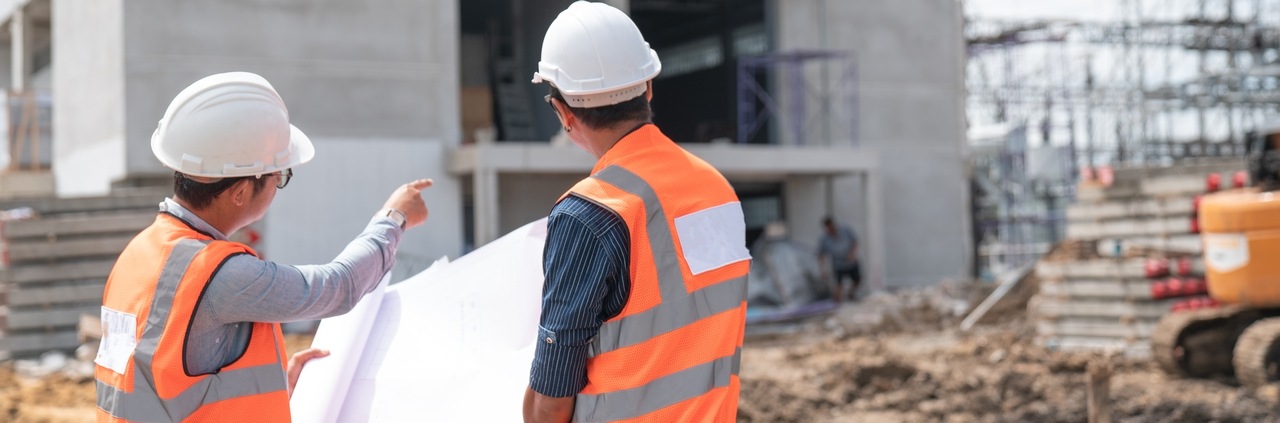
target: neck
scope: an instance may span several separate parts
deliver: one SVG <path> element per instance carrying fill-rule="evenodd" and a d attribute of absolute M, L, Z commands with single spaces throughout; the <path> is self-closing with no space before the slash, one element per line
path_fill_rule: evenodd
<path fill-rule="evenodd" d="M 640 127 L 651 122 L 637 120 L 633 121 L 622 122 L 607 128 L 599 129 L 586 129 L 583 134 L 587 141 L 586 149 L 598 159 L 602 158 L 605 153 L 606 153 L 624 137 Z"/>
<path fill-rule="evenodd" d="M 221 210 L 217 205 L 217 201 L 202 209 L 198 209 L 191 206 L 191 204 L 180 198 L 175 197 L 174 200 L 190 212 L 220 232 L 225 236 L 229 237 L 234 233 L 244 226 L 234 214 Z"/>

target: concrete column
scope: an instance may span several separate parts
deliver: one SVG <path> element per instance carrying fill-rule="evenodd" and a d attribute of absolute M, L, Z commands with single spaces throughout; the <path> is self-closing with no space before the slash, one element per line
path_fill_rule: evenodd
<path fill-rule="evenodd" d="M 30 31 L 24 5 L 19 5 L 14 10 L 10 20 L 11 44 L 11 90 L 20 92 L 24 90 L 30 77 L 31 63 L 29 59 L 30 41 Z"/>
<path fill-rule="evenodd" d="M 499 195 L 498 172 L 482 166 L 477 166 L 473 178 L 473 201 L 475 248 L 478 248 L 496 239 L 499 235 Z"/>
<path fill-rule="evenodd" d="M 885 284 L 885 267 L 886 263 L 885 218 L 883 204 L 883 179 L 878 168 L 865 173 L 863 179 L 863 189 L 866 194 L 864 202 L 867 219 L 865 231 L 866 235 L 865 244 L 867 249 L 864 256 L 868 262 L 865 270 L 865 277 L 871 288 L 882 288 Z"/>
<path fill-rule="evenodd" d="M 601 2 L 612 6 L 628 14 L 630 13 L 630 0 L 602 0 Z"/>

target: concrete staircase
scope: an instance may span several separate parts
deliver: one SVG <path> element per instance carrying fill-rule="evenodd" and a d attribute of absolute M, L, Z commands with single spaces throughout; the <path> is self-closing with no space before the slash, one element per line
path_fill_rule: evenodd
<path fill-rule="evenodd" d="M 0 239 L 7 248 L 6 268 L 0 271 L 0 358 L 32 356 L 51 350 L 71 351 L 80 345 L 77 328 L 82 314 L 98 316 L 105 281 L 118 255 L 132 238 L 155 219 L 157 206 L 170 191 L 156 188 L 122 188 L 105 197 L 63 199 L 51 198 L 0 201 L 0 209 L 7 210 L 23 207 L 35 209 L 35 218 L 5 222 L 0 227 Z"/>

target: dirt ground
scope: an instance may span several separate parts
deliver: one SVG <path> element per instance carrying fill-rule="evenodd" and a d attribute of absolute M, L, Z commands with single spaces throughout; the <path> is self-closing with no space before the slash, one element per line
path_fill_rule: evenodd
<path fill-rule="evenodd" d="M 1034 343 L 1034 331 L 1025 319 L 1025 300 L 1036 291 L 1033 279 L 1016 289 L 969 334 L 955 330 L 962 315 L 992 288 L 945 284 L 925 291 L 871 295 L 830 315 L 793 323 L 749 328 L 743 355 L 739 422 L 1086 422 L 1085 370 L 1091 362 L 1109 363 L 1115 372 L 1111 380 L 1111 400 L 1115 422 L 1280 422 L 1280 389 L 1274 386 L 1257 391 L 1241 388 L 1228 381 L 1175 379 L 1166 376 L 1149 360 L 1099 354 L 1049 352 Z M 92 422 L 94 410 L 94 385 L 90 375 L 65 369 L 42 377 L 32 377 L 30 367 L 0 362 L 0 422 Z M 310 337 L 291 335 L 286 341 L 290 353 L 308 346 Z"/>
<path fill-rule="evenodd" d="M 743 354 L 739 422 L 1087 422 L 1086 369 L 1092 361 L 1112 365 L 1111 398 L 1115 422 L 1280 422 L 1280 393 L 1275 386 L 1256 391 L 1238 387 L 1230 381 L 1176 379 L 1163 374 L 1150 359 L 1124 357 L 1102 353 L 1071 353 L 1047 351 L 1034 343 L 1034 330 L 1024 319 L 1025 299 L 1034 293 L 1034 282 L 1010 292 L 1011 304 L 998 307 L 970 334 L 956 330 L 962 313 L 943 312 L 926 300 L 903 308 L 880 308 L 873 300 L 846 306 L 834 315 L 797 325 L 801 328 L 790 333 L 749 336 Z M 886 313 L 894 317 L 880 320 L 865 317 Z M 902 299 L 901 295 L 882 298 L 881 303 Z"/>

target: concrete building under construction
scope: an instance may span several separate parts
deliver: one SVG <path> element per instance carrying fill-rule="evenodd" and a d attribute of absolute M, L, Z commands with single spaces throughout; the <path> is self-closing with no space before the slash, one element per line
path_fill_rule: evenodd
<path fill-rule="evenodd" d="M 592 157 L 566 142 L 556 142 L 555 116 L 541 103 L 545 88 L 529 84 L 546 27 L 569 1 L 483 0 L 305 1 L 13 0 L 0 2 L 0 60 L 8 60 L 11 115 L 7 122 L 17 122 L 26 103 L 50 116 L 49 135 L 28 143 L 47 150 L 30 167 L 13 166 L 3 179 L 50 174 L 59 197 L 108 195 L 113 188 L 167 184 L 169 174 L 151 155 L 149 137 L 174 94 L 203 75 L 242 69 L 266 76 L 287 101 L 293 122 L 311 136 L 319 153 L 279 196 L 259 229 L 264 234 L 258 249 L 274 260 L 286 263 L 326 262 L 357 232 L 387 193 L 406 180 L 428 175 L 437 182 L 425 195 L 432 213 L 426 229 L 409 236 L 399 250 L 406 264 L 461 254 L 548 212 L 555 199 L 591 169 Z M 656 123 L 670 136 L 720 169 L 735 186 L 743 202 L 751 242 L 769 222 L 784 221 L 795 241 L 815 243 L 824 214 L 851 224 L 862 236 L 862 256 L 872 286 L 914 286 L 970 276 L 973 255 L 966 164 L 961 4 L 951 1 L 619 0 L 608 2 L 628 11 L 664 62 L 664 71 L 654 83 Z M 32 162 L 29 148 L 13 152 L 12 164 Z"/>

